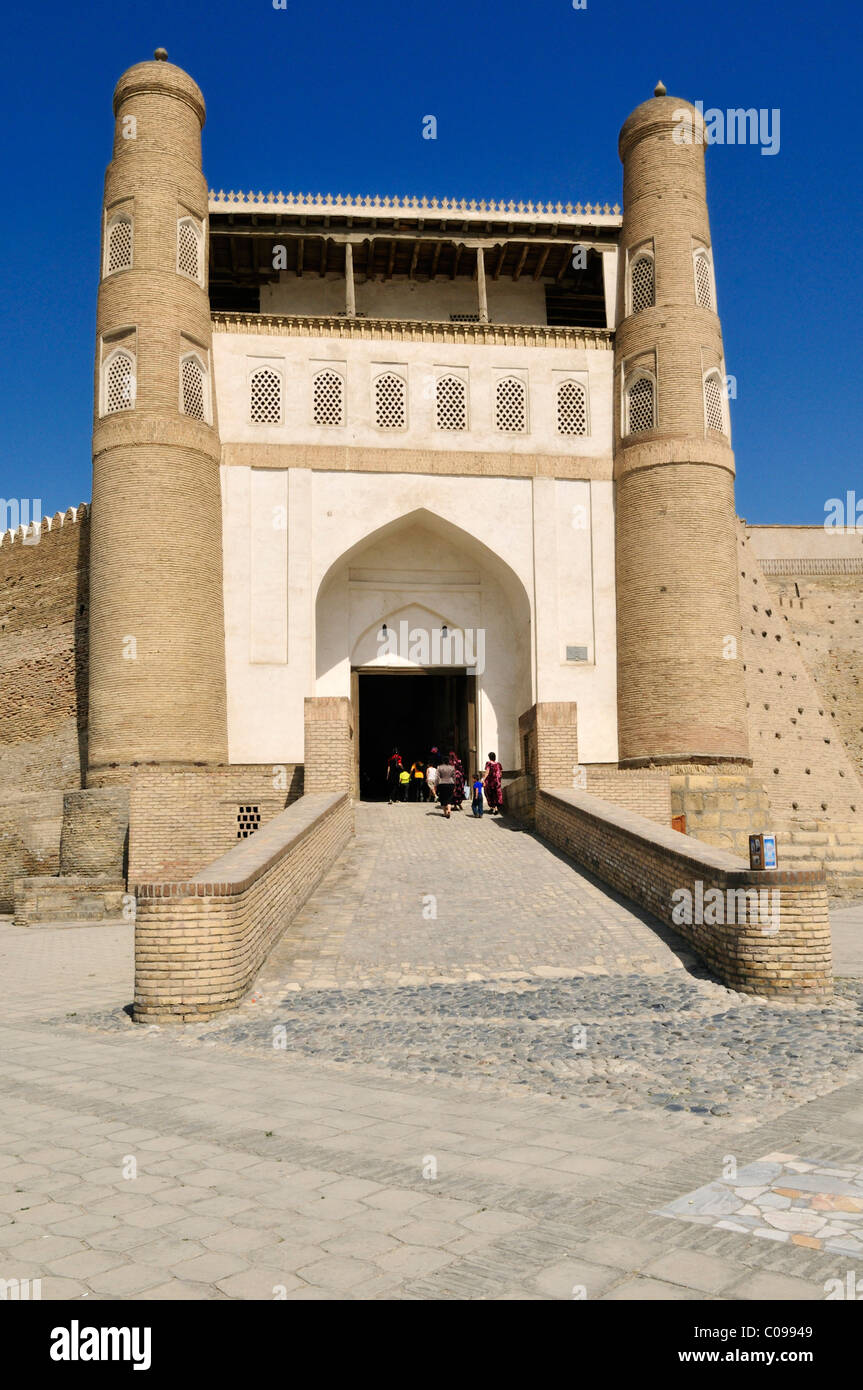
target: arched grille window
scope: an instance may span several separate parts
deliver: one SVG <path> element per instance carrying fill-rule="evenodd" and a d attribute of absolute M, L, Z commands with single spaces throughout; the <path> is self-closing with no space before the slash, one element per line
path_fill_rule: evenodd
<path fill-rule="evenodd" d="M 206 423 L 207 415 L 207 377 L 205 368 L 198 356 L 193 354 L 182 358 L 181 371 L 182 414 Z"/>
<path fill-rule="evenodd" d="M 253 423 L 272 424 L 280 424 L 282 417 L 282 384 L 280 374 L 268 367 L 264 367 L 252 373 L 250 385 L 250 418 Z"/>
<path fill-rule="evenodd" d="M 585 436 L 588 432 L 587 399 L 585 388 L 580 383 L 573 381 L 565 381 L 559 386 L 557 394 L 557 431 L 562 435 Z"/>
<path fill-rule="evenodd" d="M 438 429 L 450 431 L 463 431 L 467 429 L 467 391 L 464 381 L 452 375 L 445 375 L 438 378 L 436 384 L 436 421 Z"/>
<path fill-rule="evenodd" d="M 202 284 L 202 234 L 194 219 L 186 217 L 178 221 L 177 264 L 178 272 L 197 282 Z"/>
<path fill-rule="evenodd" d="M 497 381 L 495 400 L 495 426 L 498 431 L 509 433 L 524 433 L 527 427 L 527 399 L 525 384 L 517 378 L 509 377 Z"/>
<path fill-rule="evenodd" d="M 640 254 L 634 261 L 631 268 L 631 312 L 635 314 L 655 304 L 654 264 L 652 256 L 645 254 Z"/>
<path fill-rule="evenodd" d="M 406 385 L 403 379 L 391 372 L 387 372 L 378 377 L 375 382 L 375 418 L 378 428 L 390 430 L 405 429 L 407 422 L 407 410 Z"/>
<path fill-rule="evenodd" d="M 124 350 L 117 350 L 107 360 L 104 367 L 103 404 L 103 414 L 109 414 L 134 408 L 135 397 L 134 360 L 131 354 Z"/>
<path fill-rule="evenodd" d="M 341 426 L 344 422 L 344 380 L 341 374 L 330 368 L 326 368 L 316 373 L 313 382 L 313 419 L 315 424 Z"/>
<path fill-rule="evenodd" d="M 696 301 L 698 306 L 708 309 L 713 309 L 712 280 L 709 259 L 705 252 L 699 251 L 694 258 L 695 271 Z"/>
<path fill-rule="evenodd" d="M 629 386 L 626 393 L 626 433 L 631 434 L 654 429 L 656 417 L 655 404 L 655 390 L 653 380 L 646 376 L 638 376 Z"/>
<path fill-rule="evenodd" d="M 718 373 L 712 372 L 705 378 L 704 385 L 705 421 L 707 430 L 725 433 L 725 418 L 723 400 L 722 384 Z"/>
<path fill-rule="evenodd" d="M 109 275 L 115 272 L 130 268 L 132 264 L 132 222 L 130 217 L 125 215 L 114 218 L 109 224 L 107 231 L 107 239 L 105 263 L 105 274 Z"/>

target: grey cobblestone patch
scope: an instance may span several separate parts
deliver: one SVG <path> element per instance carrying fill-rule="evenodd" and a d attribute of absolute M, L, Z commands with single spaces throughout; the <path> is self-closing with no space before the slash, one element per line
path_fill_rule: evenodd
<path fill-rule="evenodd" d="M 558 1097 L 603 1098 L 623 1107 L 648 1107 L 706 1115 L 756 1115 L 765 1118 L 792 1102 L 830 1090 L 860 1070 L 863 1047 L 863 982 L 845 981 L 834 1004 L 814 1008 L 784 1007 L 735 994 L 710 980 L 677 971 L 658 976 L 625 975 L 543 982 L 470 983 L 361 990 L 309 990 L 287 994 L 264 1012 L 252 1005 L 222 1022 L 188 1026 L 186 1041 L 267 1053 L 274 1061 L 297 1055 L 331 1064 L 379 1068 L 384 1074 L 405 1074 L 535 1091 Z M 92 1027 L 131 1027 L 115 1015 L 90 1015 L 78 1021 Z"/>

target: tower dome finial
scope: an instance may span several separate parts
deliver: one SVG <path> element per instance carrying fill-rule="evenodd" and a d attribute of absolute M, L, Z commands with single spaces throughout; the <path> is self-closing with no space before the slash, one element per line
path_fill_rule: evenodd
<path fill-rule="evenodd" d="M 662 97 L 667 94 L 667 90 L 663 82 L 660 80 L 657 84 L 654 90 L 654 97 Z"/>
<path fill-rule="evenodd" d="M 168 61 L 168 54 L 166 49 L 160 47 L 155 50 L 154 55 L 154 60 L 164 62 Z"/>

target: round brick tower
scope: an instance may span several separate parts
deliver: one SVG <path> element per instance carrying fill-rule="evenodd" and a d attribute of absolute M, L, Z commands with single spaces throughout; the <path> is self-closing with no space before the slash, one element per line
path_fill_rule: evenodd
<path fill-rule="evenodd" d="M 741 761 L 749 757 L 742 660 L 737 649 L 740 630 L 734 492 L 734 469 L 725 396 L 721 324 L 717 313 L 705 187 L 703 122 L 699 112 L 687 102 L 667 96 L 660 83 L 655 96 L 633 111 L 620 132 L 619 151 L 624 167 L 623 221 L 620 240 L 614 398 L 614 475 L 616 482 L 616 540 L 619 750 L 622 764 Z"/>
<path fill-rule="evenodd" d="M 105 178 L 98 315 L 93 449 L 88 786 L 127 781 L 133 764 L 185 764 L 227 761 L 219 437 L 215 413 L 207 275 L 207 187 L 202 173 L 201 138 L 206 108 L 197 84 L 158 49 L 154 60 L 134 65 L 119 80 L 114 95 L 115 132 L 112 159 Z"/>

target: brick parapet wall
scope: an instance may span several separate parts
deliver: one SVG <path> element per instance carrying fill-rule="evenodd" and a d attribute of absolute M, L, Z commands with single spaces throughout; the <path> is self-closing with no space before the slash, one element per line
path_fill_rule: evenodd
<path fill-rule="evenodd" d="M 130 885 L 157 878 L 185 878 L 237 845 L 239 807 L 257 807 L 263 826 L 303 795 L 303 767 L 293 764 L 233 764 L 195 768 L 171 767 L 138 768 L 134 770 L 131 787 L 128 878 Z"/>
<path fill-rule="evenodd" d="M 266 957 L 350 837 L 354 825 L 350 799 L 345 793 L 304 796 L 256 833 L 187 881 L 142 883 L 138 886 L 135 940 L 135 1019 L 180 1022 L 204 1017 L 233 1007 L 246 994 Z"/>
<path fill-rule="evenodd" d="M 338 792 L 352 792 L 354 785 L 354 742 L 353 713 L 351 701 L 344 697 L 306 697 L 304 707 L 304 785 L 306 794 Z"/>
<path fill-rule="evenodd" d="M 775 871 L 767 874 L 750 871 L 743 863 L 720 849 L 701 844 L 584 792 L 538 791 L 536 830 L 607 884 L 676 930 L 728 987 L 744 992 L 808 1002 L 827 1000 L 832 994 L 832 959 L 826 883 L 822 872 Z M 705 894 L 714 888 L 722 892 L 758 889 L 779 890 L 779 930 L 768 930 L 748 908 L 739 914 L 745 920 L 723 925 L 676 924 L 672 919 L 674 891 L 687 888 L 696 899 L 700 883 Z"/>
<path fill-rule="evenodd" d="M 666 769 L 647 770 L 632 770 L 586 765 L 586 791 L 611 803 L 644 816 L 648 819 L 666 827 L 670 825 L 672 813 L 672 803 L 670 779 Z"/>

